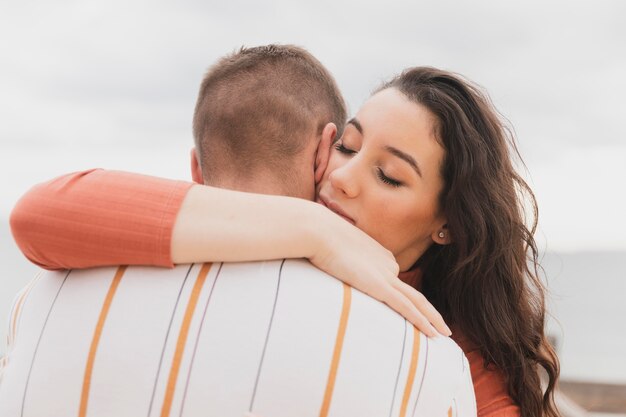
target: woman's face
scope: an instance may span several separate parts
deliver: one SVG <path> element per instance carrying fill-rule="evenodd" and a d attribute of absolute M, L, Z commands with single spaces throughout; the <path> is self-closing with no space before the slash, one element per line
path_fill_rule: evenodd
<path fill-rule="evenodd" d="M 348 124 L 341 139 L 333 146 L 327 169 L 317 189 L 318 201 L 345 218 L 370 235 L 394 254 L 402 271 L 409 269 L 433 242 L 446 243 L 447 236 L 442 239 L 437 234 L 444 229 L 445 219 L 439 211 L 438 197 L 444 185 L 439 170 L 444 157 L 444 150 L 435 138 L 434 115 L 422 105 L 412 102 L 396 89 L 386 89 L 371 97 Z"/>

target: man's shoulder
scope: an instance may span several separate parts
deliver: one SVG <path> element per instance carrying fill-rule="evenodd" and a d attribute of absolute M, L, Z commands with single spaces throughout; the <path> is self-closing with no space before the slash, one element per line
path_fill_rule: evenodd
<path fill-rule="evenodd" d="M 152 400 L 151 392 L 142 381 L 155 379 L 161 394 L 175 387 L 175 380 L 169 377 L 175 369 L 185 378 L 192 374 L 185 410 L 193 410 L 192 415 L 224 415 L 227 408 L 246 409 L 253 394 L 260 410 L 267 408 L 267 415 L 279 413 L 275 408 L 285 400 L 297 416 L 320 407 L 320 399 L 332 394 L 332 406 L 338 415 L 379 415 L 417 410 L 424 415 L 444 415 L 456 390 L 463 363 L 461 350 L 452 340 L 445 338 L 428 339 L 390 308 L 318 270 L 304 260 L 277 260 L 264 262 L 188 264 L 169 269 L 163 268 L 122 266 L 45 273 L 33 288 L 23 309 L 15 355 L 5 376 L 11 380 L 0 392 L 0 399 L 13 398 L 14 390 L 29 390 L 28 407 L 47 408 L 46 398 L 66 398 L 68 407 L 81 401 L 76 393 L 91 387 L 90 407 L 100 408 L 139 409 Z M 224 386 L 242 387 L 242 381 L 248 381 L 246 392 L 227 396 L 206 396 Z M 2 406 L 20 407 L 21 402 L 6 400 Z M 86 371 L 90 369 L 91 383 L 85 386 Z M 162 367 L 163 371 L 155 377 L 154 372 Z"/>

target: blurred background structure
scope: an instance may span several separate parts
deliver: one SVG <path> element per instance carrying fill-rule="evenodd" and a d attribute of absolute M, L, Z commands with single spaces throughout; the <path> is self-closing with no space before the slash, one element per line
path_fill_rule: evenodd
<path fill-rule="evenodd" d="M 626 279 L 626 163 L 626 24 L 626 3 L 620 0 L 492 2 L 433 2 L 397 1 L 372 3 L 353 0 L 305 2 L 281 0 L 261 2 L 142 1 L 64 0 L 52 2 L 35 1 L 3 2 L 0 8 L 0 181 L 2 185 L 0 203 L 0 320 L 6 321 L 13 294 L 30 280 L 36 269 L 21 258 L 10 237 L 7 220 L 13 204 L 30 185 L 63 173 L 95 167 L 130 170 L 159 176 L 188 179 L 188 152 L 192 145 L 191 118 L 199 83 L 205 70 L 217 58 L 239 47 L 273 43 L 293 43 L 307 48 L 333 72 L 353 113 L 381 81 L 409 66 L 430 65 L 458 72 L 484 87 L 514 129 L 527 168 L 522 167 L 539 200 L 540 224 L 537 239 L 542 249 L 547 280 L 551 291 L 549 328 L 562 359 L 563 390 L 585 408 L 599 412 L 626 413 L 626 336 L 624 330 Z M 4 340 L 5 326 L 0 325 L 0 336 Z"/>

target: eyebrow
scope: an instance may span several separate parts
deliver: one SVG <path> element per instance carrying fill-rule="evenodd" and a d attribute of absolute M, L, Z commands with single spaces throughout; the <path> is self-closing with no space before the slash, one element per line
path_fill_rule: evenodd
<path fill-rule="evenodd" d="M 384 149 L 393 155 L 403 160 L 409 164 L 418 175 L 418 176 L 422 177 L 422 173 L 420 168 L 416 160 L 410 155 L 398 149 L 391 146 L 385 146 Z"/>
<path fill-rule="evenodd" d="M 363 130 L 362 126 L 359 121 L 355 118 L 351 118 L 347 123 L 352 125 L 358 130 L 361 135 L 363 134 Z"/>
<path fill-rule="evenodd" d="M 408 163 L 418 175 L 418 176 L 422 177 L 422 173 L 418 163 L 412 156 L 394 147 L 388 145 L 384 147 L 386 151 Z M 363 128 L 359 121 L 355 118 L 351 118 L 347 123 L 352 125 L 358 130 L 361 135 L 363 135 Z"/>

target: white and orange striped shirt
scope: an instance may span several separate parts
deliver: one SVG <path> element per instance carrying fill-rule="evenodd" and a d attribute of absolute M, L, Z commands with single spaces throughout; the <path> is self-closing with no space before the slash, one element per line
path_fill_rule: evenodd
<path fill-rule="evenodd" d="M 247 410 L 264 417 L 301 416 L 476 416 L 476 406 L 468 362 L 460 348 L 450 338 L 427 338 L 388 307 L 312 267 L 303 259 L 247 263 L 179 265 L 173 269 L 142 267 L 113 267 L 44 273 L 20 294 L 14 305 L 9 336 L 11 342 L 0 387 L 0 415 L 9 417 L 66 416 L 178 416 L 242 416 Z"/>

